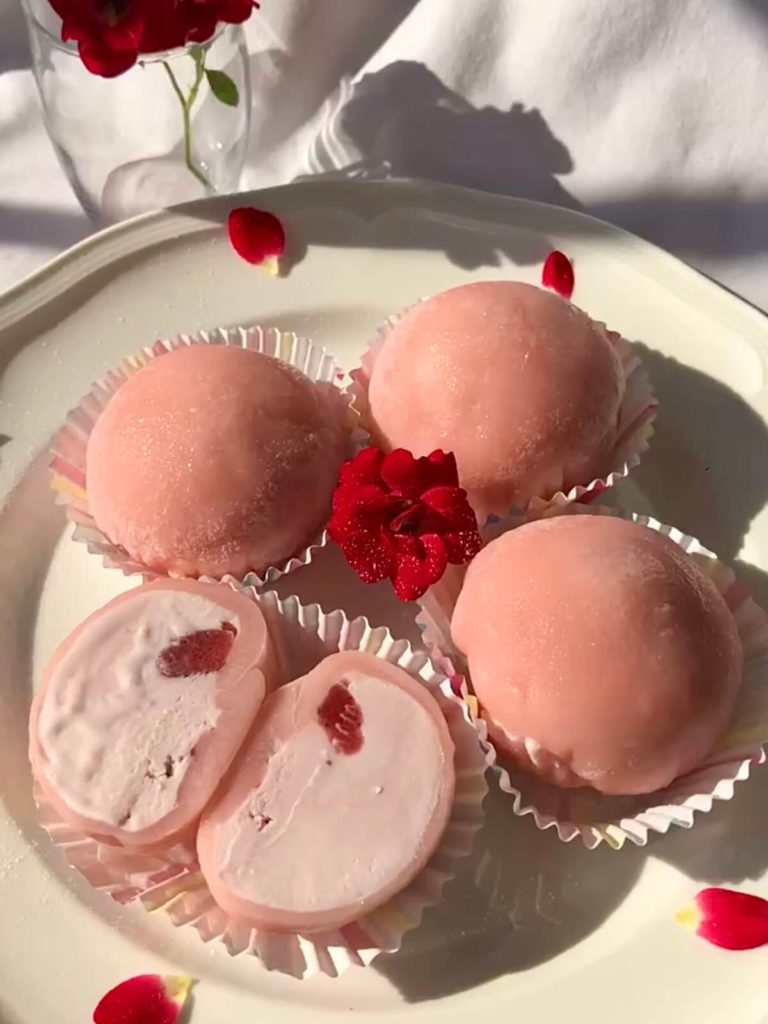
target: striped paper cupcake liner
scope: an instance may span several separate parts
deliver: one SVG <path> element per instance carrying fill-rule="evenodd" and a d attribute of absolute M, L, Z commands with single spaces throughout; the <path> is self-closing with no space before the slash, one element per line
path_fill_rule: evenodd
<path fill-rule="evenodd" d="M 616 439 L 608 464 L 608 471 L 602 476 L 562 491 L 535 497 L 525 509 L 511 508 L 506 514 L 512 515 L 532 509 L 542 510 L 552 506 L 560 507 L 577 502 L 587 504 L 631 474 L 651 444 L 658 407 L 648 376 L 637 354 L 635 347 L 618 333 L 606 328 L 607 333 L 614 344 L 624 369 L 626 385 L 617 423 Z M 359 413 L 361 424 L 375 442 L 376 430 L 371 416 L 368 398 L 369 383 L 374 364 L 387 335 L 406 310 L 386 320 L 361 358 L 360 366 L 352 371 L 350 388 L 353 408 Z M 497 513 L 490 517 L 494 522 L 500 517 Z"/>
<path fill-rule="evenodd" d="M 512 809 L 517 816 L 529 816 L 540 830 L 553 829 L 562 841 L 580 840 L 590 850 L 604 842 L 619 850 L 627 841 L 643 847 L 654 834 L 666 834 L 673 826 L 692 828 L 697 814 L 708 813 L 717 802 L 731 800 L 737 783 L 748 778 L 753 767 L 766 761 L 764 746 L 768 741 L 768 617 L 729 568 L 695 539 L 652 518 L 600 506 L 585 507 L 579 504 L 527 513 L 494 528 L 498 533 L 536 518 L 567 514 L 608 515 L 624 517 L 664 534 L 681 547 L 714 582 L 734 616 L 744 653 L 743 681 L 730 727 L 706 759 L 694 770 L 674 780 L 667 788 L 647 794 L 623 797 L 606 796 L 588 788 L 568 789 L 556 787 L 502 760 L 488 734 L 482 711 L 468 684 L 466 661 L 450 640 L 450 619 L 464 574 L 459 569 L 423 596 L 417 620 L 433 659 L 448 672 L 453 664 L 457 675 L 455 689 L 466 702 L 469 715 L 475 723 L 488 766 L 502 791 L 510 796 Z M 514 737 L 527 750 L 534 768 L 540 747 L 533 738 Z"/>
<path fill-rule="evenodd" d="M 180 347 L 201 344 L 241 347 L 278 358 L 296 368 L 314 382 L 326 387 L 329 401 L 345 419 L 349 430 L 349 454 L 365 442 L 367 436 L 342 389 L 345 374 L 332 357 L 307 339 L 275 328 L 255 326 L 220 329 L 158 341 L 123 360 L 100 380 L 70 413 L 54 439 L 51 450 L 52 487 L 58 504 L 62 505 L 74 526 L 73 539 L 85 544 L 90 552 L 100 556 L 106 566 L 119 569 L 126 575 L 140 575 L 148 580 L 159 575 L 115 544 L 98 528 L 89 509 L 86 479 L 86 457 L 88 440 L 97 420 L 112 397 L 122 384 L 154 359 Z M 328 543 L 327 532 L 323 529 L 305 548 L 282 561 L 258 572 L 252 571 L 243 577 L 242 583 L 259 587 L 273 582 L 283 575 L 309 564 L 317 552 Z"/>

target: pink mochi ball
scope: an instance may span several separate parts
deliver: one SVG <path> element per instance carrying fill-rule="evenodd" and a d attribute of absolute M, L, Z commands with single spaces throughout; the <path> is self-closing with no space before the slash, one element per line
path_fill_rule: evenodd
<path fill-rule="evenodd" d="M 192 576 L 260 571 L 299 552 L 325 525 L 340 465 L 346 454 L 346 432 L 339 403 L 330 400 L 330 385 L 318 385 L 283 361 L 251 350 L 227 346 L 191 345 L 156 358 L 119 387 L 95 425 L 87 449 L 87 490 L 90 509 L 100 530 L 132 557 L 159 573 Z"/>
<path fill-rule="evenodd" d="M 527 284 L 499 281 L 471 283 L 442 292 L 409 309 L 388 333 L 373 365 L 369 388 L 370 413 L 379 441 L 389 448 L 404 447 L 421 456 L 439 448 L 456 453 L 460 479 L 479 515 L 506 512 L 510 505 L 525 506 L 535 497 L 547 497 L 578 484 L 587 484 L 607 471 L 617 436 L 617 422 L 625 388 L 625 375 L 614 345 L 604 327 L 558 295 Z"/>
<path fill-rule="evenodd" d="M 467 656 L 471 681 L 498 749 L 524 768 L 562 786 L 588 785 L 606 794 L 639 794 L 659 790 L 700 764 L 729 725 L 741 682 L 743 655 L 736 624 L 720 592 L 689 556 L 666 536 L 639 524 L 607 516 L 570 515 L 531 522 L 494 540 L 471 563 L 451 620 L 453 642 Z"/>

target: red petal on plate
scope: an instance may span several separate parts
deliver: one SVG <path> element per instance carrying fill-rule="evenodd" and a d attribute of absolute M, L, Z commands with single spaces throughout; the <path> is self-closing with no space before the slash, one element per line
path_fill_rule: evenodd
<path fill-rule="evenodd" d="M 464 682 L 464 676 L 453 672 L 448 678 L 449 684 L 452 691 L 456 696 L 461 697 L 462 695 L 462 689 Z"/>
<path fill-rule="evenodd" d="M 591 489 L 580 496 L 575 502 L 579 504 L 588 504 L 597 499 L 597 497 L 608 489 L 608 485 L 600 481 L 598 481 Z"/>
<path fill-rule="evenodd" d="M 549 253 L 543 266 L 542 273 L 542 285 L 553 290 L 566 299 L 570 299 L 574 289 L 575 279 L 572 263 L 566 255 L 560 251 L 555 250 Z"/>
<path fill-rule="evenodd" d="M 187 976 L 140 975 L 122 982 L 112 989 L 100 1000 L 93 1013 L 93 1024 L 175 1024 L 186 999 L 192 982 Z"/>
<path fill-rule="evenodd" d="M 695 904 L 679 912 L 676 916 L 678 922 L 712 944 L 730 950 L 740 950 L 751 949 L 768 944 L 768 901 L 755 895 L 717 887 L 700 890 L 695 899 Z"/>
<path fill-rule="evenodd" d="M 250 207 L 242 207 L 231 210 L 228 219 L 228 235 L 233 248 L 245 260 L 254 264 L 262 264 L 266 259 L 280 257 L 285 251 L 285 234 L 283 226 L 279 219 L 271 213 Z"/>
<path fill-rule="evenodd" d="M 235 627 L 229 623 L 225 623 L 221 629 L 202 630 L 181 636 L 158 654 L 157 664 L 160 674 L 167 678 L 175 678 L 220 671 L 224 666 L 231 650 L 236 633 Z"/>

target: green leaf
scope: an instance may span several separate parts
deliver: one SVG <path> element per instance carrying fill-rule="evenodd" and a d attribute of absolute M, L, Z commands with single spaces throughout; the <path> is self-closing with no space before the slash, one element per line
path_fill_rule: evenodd
<path fill-rule="evenodd" d="M 225 73 L 221 71 L 206 69 L 205 73 L 212 93 L 221 102 L 228 106 L 234 107 L 238 105 L 239 101 L 239 95 L 237 87 L 234 81 Z"/>

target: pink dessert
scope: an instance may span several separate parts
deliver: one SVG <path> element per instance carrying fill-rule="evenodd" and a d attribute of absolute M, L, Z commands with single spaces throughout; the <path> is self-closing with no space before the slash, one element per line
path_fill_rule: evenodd
<path fill-rule="evenodd" d="M 120 386 L 94 427 L 87 449 L 87 487 L 89 507 L 100 530 L 131 556 L 159 573 L 193 576 L 260 571 L 299 552 L 320 532 L 326 520 L 340 464 L 346 456 L 346 432 L 338 401 L 331 401 L 331 386 L 317 384 L 283 361 L 247 349 L 202 344 L 179 348 L 155 359 Z"/>
<path fill-rule="evenodd" d="M 728 726 L 740 686 L 743 654 L 734 619 L 715 585 L 673 541 L 648 527 L 609 516 L 570 515 L 531 522 L 494 540 L 472 561 L 450 624 L 455 644 L 467 657 L 472 684 L 497 747 L 528 770 L 562 786 L 588 785 L 606 794 L 638 794 L 658 790 L 698 766 Z"/>
<path fill-rule="evenodd" d="M 454 788 L 453 745 L 443 716 L 434 698 L 403 670 L 364 653 L 341 653 L 326 658 L 311 673 L 280 688 L 267 699 L 257 723 L 216 801 L 205 811 L 197 837 L 200 865 L 216 902 L 230 915 L 265 930 L 306 933 L 339 928 L 371 912 L 406 887 L 423 868 L 438 844 L 450 817 Z"/>
<path fill-rule="evenodd" d="M 223 585 L 164 580 L 139 587 L 113 600 L 79 625 L 56 650 L 33 701 L 30 720 L 30 758 L 37 783 L 62 819 L 89 835 L 135 849 L 160 850 L 187 836 L 236 753 L 277 673 L 267 625 L 257 603 Z"/>
<path fill-rule="evenodd" d="M 578 484 L 586 484 L 605 473 L 617 438 L 617 423 L 625 386 L 623 368 L 605 328 L 556 294 L 524 283 L 500 281 L 468 284 L 438 294 L 408 310 L 387 335 L 372 368 L 369 390 L 370 413 L 381 443 L 425 455 L 438 448 L 455 452 L 461 481 L 479 514 L 506 512 L 511 505 L 526 506 L 533 497 L 547 497 Z"/>

